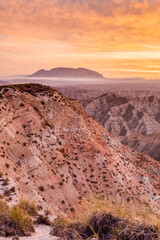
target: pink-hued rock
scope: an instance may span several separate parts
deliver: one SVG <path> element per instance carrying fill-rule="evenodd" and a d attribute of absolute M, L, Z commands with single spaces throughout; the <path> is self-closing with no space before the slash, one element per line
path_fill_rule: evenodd
<path fill-rule="evenodd" d="M 98 123 L 86 114 L 78 101 L 65 98 L 62 94 L 51 88 L 37 84 L 28 84 L 0 88 L 0 168 L 15 185 L 17 197 L 32 200 L 43 207 L 43 209 L 48 209 L 54 214 L 68 213 L 80 208 L 89 199 L 92 194 L 96 194 L 100 197 L 110 197 L 120 202 L 124 199 L 131 201 L 138 200 L 156 209 L 160 208 L 160 164 L 146 155 L 136 153 L 136 155 L 128 148 L 115 139 Z"/>

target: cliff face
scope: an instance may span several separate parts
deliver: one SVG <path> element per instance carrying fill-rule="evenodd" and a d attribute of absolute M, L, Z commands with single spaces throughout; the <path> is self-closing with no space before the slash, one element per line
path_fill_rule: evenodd
<path fill-rule="evenodd" d="M 160 164 L 149 157 L 141 154 L 132 152 L 128 147 L 122 145 L 109 134 L 104 128 L 85 113 L 78 101 L 68 99 L 55 90 L 51 88 L 37 84 L 27 84 L 0 88 L 0 169 L 9 179 L 16 190 L 17 198 L 33 199 L 45 209 L 46 207 L 55 214 L 72 211 L 79 208 L 93 194 L 103 197 L 105 196 L 114 198 L 118 201 L 125 199 L 132 201 L 136 199 L 153 207 L 158 207 L 160 203 Z"/>
<path fill-rule="evenodd" d="M 157 160 L 160 160 L 160 99 L 155 96 L 130 98 L 128 97 L 123 97 L 117 94 L 110 93 L 106 93 L 96 98 L 89 100 L 84 100 L 83 103 L 84 108 L 87 113 L 96 120 L 100 122 L 104 127 L 107 130 L 114 136 L 118 136 L 118 139 L 124 144 L 128 145 L 134 149 L 141 152 L 145 153 L 149 155 Z"/>

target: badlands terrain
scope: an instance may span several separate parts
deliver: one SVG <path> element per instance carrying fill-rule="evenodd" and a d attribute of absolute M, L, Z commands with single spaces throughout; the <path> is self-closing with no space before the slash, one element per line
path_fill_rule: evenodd
<path fill-rule="evenodd" d="M 101 124 L 92 119 L 83 109 L 80 103 L 76 100 L 66 98 L 60 93 L 52 88 L 38 84 L 24 84 L 18 85 L 4 86 L 0 87 L 0 167 L 2 173 L 1 180 L 1 198 L 11 206 L 18 203 L 22 199 L 31 199 L 44 211 L 49 211 L 52 215 L 75 214 L 82 210 L 85 205 L 90 202 L 91 196 L 97 196 L 102 199 L 106 198 L 113 199 L 117 202 L 121 203 L 126 201 L 132 203 L 137 202 L 150 208 L 154 211 L 158 213 L 160 205 L 160 163 L 154 160 L 148 156 L 134 151 L 128 147 L 123 145 L 106 131 Z M 132 108 L 130 113 L 130 109 L 124 113 L 125 118 L 129 119 L 133 112 L 134 117 L 138 115 L 138 120 L 143 118 L 142 110 L 136 110 Z M 119 97 L 118 104 L 138 104 L 138 100 L 132 100 L 123 97 Z M 91 102 L 84 102 L 85 109 L 89 112 Z M 107 98 L 113 98 L 111 105 L 115 103 L 113 94 L 108 94 Z M 153 101 L 158 101 L 152 97 L 150 101 L 153 111 Z M 121 112 L 129 108 L 123 106 Z M 126 127 L 129 135 L 130 130 Z M 141 135 L 144 131 L 142 126 Z M 147 102 L 147 98 L 142 101 Z M 6 180 L 8 184 L 3 184 Z"/>
<path fill-rule="evenodd" d="M 155 159 L 160 161 L 160 99 L 158 96 L 134 97 L 136 98 L 128 97 L 124 97 L 120 95 L 112 93 L 107 93 L 98 97 L 88 100 L 82 101 L 85 111 L 92 117 L 103 125 L 106 130 L 110 132 L 114 136 L 118 136 L 118 138 L 122 143 L 131 147 L 135 150 L 146 153 Z"/>
<path fill-rule="evenodd" d="M 64 87 L 60 86 L 55 87 L 67 97 L 73 98 L 79 100 L 82 104 L 85 110 L 90 116 L 103 125 L 105 129 L 120 140 L 124 144 L 129 146 L 133 149 L 147 154 L 157 160 L 160 160 L 160 97 L 160 80 L 130 79 L 125 79 L 119 80 L 114 79 L 112 80 L 106 80 L 106 84 L 87 85 L 75 86 L 68 86 Z"/>

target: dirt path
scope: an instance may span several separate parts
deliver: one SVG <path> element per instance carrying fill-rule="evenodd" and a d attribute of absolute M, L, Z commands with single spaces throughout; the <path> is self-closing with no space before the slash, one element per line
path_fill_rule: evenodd
<path fill-rule="evenodd" d="M 50 235 L 49 234 L 51 230 L 51 227 L 50 226 L 42 225 L 37 225 L 39 226 L 35 226 L 35 233 L 31 234 L 33 235 L 29 237 L 21 237 L 18 239 L 23 240 L 58 240 L 58 238 Z M 12 240 L 12 237 L 0 237 L 0 240 Z"/>

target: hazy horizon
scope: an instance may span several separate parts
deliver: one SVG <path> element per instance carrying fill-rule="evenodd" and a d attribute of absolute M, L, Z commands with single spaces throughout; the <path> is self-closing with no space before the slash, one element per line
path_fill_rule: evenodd
<path fill-rule="evenodd" d="M 136 77 L 132 76 L 128 77 L 106 77 L 100 72 L 96 71 L 98 73 L 103 75 L 104 79 L 88 78 L 79 78 L 65 77 L 65 79 L 62 75 L 62 77 L 48 77 L 50 76 L 45 77 L 35 76 L 30 76 L 33 74 L 43 69 L 37 69 L 37 71 L 33 72 L 27 74 L 27 73 L 11 75 L 0 75 L 0 80 L 11 80 L 16 79 L 16 78 L 20 80 L 23 79 L 29 80 L 30 79 L 37 80 L 35 79 L 48 80 L 66 80 L 77 81 L 79 80 L 86 81 L 86 79 L 93 81 L 93 80 L 101 82 L 101 81 L 103 82 L 113 80 L 124 80 L 122 81 L 129 80 L 138 80 L 136 81 L 143 80 L 152 81 L 156 80 L 160 80 L 160 78 L 152 78 Z M 49 71 L 52 69 L 44 69 L 43 70 Z M 56 67 L 59 68 L 67 68 L 63 66 L 61 67 Z M 92 71 L 92 70 L 94 71 L 96 70 L 85 68 L 87 69 Z M 82 67 L 77 67 L 79 68 L 74 68 L 72 69 L 77 69 Z M 70 68 L 72 68 L 71 66 Z"/>

